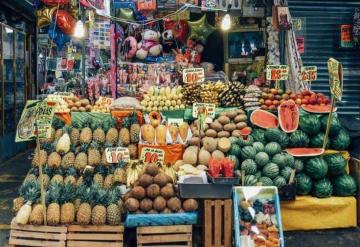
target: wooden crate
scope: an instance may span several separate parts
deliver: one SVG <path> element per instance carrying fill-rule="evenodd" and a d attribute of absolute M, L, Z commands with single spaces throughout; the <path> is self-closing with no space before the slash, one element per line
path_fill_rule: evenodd
<path fill-rule="evenodd" d="M 67 227 L 63 226 L 46 226 L 24 225 L 19 225 L 15 223 L 14 219 L 11 224 L 9 243 L 8 247 L 23 246 L 32 246 L 36 247 L 40 246 L 49 247 L 47 246 L 58 247 L 66 247 L 66 239 Z"/>
<path fill-rule="evenodd" d="M 204 247 L 232 247 L 232 202 L 231 198 L 226 200 L 205 200 L 204 203 Z"/>
<path fill-rule="evenodd" d="M 95 226 L 91 225 L 87 226 L 73 225 L 68 226 L 67 241 L 67 246 L 70 247 L 122 247 L 123 243 L 124 227 L 122 226 Z"/>
<path fill-rule="evenodd" d="M 349 166 L 350 174 L 354 177 L 356 181 L 358 186 L 358 190 L 356 195 L 357 205 L 357 225 L 360 226 L 360 160 L 352 157 L 349 161 Z"/>
<path fill-rule="evenodd" d="M 192 225 L 175 225 L 173 226 L 151 226 L 137 227 L 137 247 L 154 246 L 158 247 L 165 246 L 169 246 L 174 247 L 172 246 L 183 247 L 192 247 Z"/>

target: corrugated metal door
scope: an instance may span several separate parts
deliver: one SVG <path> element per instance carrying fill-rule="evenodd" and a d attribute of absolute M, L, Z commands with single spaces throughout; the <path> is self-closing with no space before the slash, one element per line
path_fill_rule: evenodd
<path fill-rule="evenodd" d="M 340 24 L 351 24 L 355 7 L 360 7 L 360 1 L 322 0 L 287 0 L 293 18 L 302 18 L 303 22 L 302 32 L 305 37 L 305 52 L 302 57 L 304 65 L 314 65 L 318 66 L 318 80 L 312 84 L 312 88 L 316 91 L 323 92 L 329 95 L 329 88 L 327 68 L 327 62 L 328 58 L 332 57 L 342 62 L 344 70 L 344 92 L 343 101 L 338 105 L 339 113 L 343 114 L 360 116 L 360 49 L 347 49 L 339 48 L 340 44 Z"/>

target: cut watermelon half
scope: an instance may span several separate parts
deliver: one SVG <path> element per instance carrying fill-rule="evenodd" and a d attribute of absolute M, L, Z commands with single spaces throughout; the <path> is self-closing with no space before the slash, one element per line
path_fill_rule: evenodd
<path fill-rule="evenodd" d="M 291 133 L 297 130 L 298 129 L 299 121 L 299 110 L 297 106 L 294 101 L 290 100 L 284 102 L 279 105 L 278 110 L 278 118 L 280 126 L 283 131 L 287 133 Z"/>
<path fill-rule="evenodd" d="M 307 112 L 319 114 L 326 113 L 330 113 L 331 109 L 331 105 L 322 105 L 324 106 L 318 105 L 304 105 L 302 106 L 301 106 L 303 110 L 307 111 Z M 336 106 L 335 108 L 334 106 L 333 112 L 336 112 L 337 110 Z"/>
<path fill-rule="evenodd" d="M 278 128 L 279 124 L 278 117 L 273 114 L 264 110 L 258 109 L 257 109 L 253 111 L 250 117 L 250 120 L 253 125 L 266 129 L 271 128 Z"/>
<path fill-rule="evenodd" d="M 240 130 L 241 137 L 242 136 L 247 136 L 251 134 L 252 130 L 250 127 L 246 127 Z"/>
<path fill-rule="evenodd" d="M 324 149 L 320 148 L 290 148 L 286 149 L 286 152 L 291 155 L 295 157 L 310 157 L 322 155 L 324 153 Z"/>

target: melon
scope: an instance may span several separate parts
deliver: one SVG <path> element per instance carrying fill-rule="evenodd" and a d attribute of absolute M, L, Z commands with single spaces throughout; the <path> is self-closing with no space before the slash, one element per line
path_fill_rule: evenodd
<path fill-rule="evenodd" d="M 183 155 L 183 161 L 185 164 L 189 164 L 194 165 L 197 163 L 198 147 L 194 146 L 189 146 L 185 151 Z"/>
<path fill-rule="evenodd" d="M 284 102 L 279 105 L 278 110 L 278 119 L 280 126 L 283 131 L 287 133 L 291 133 L 297 130 L 299 123 L 299 110 L 297 106 L 294 101 L 290 100 Z"/>
<path fill-rule="evenodd" d="M 221 159 L 225 157 L 224 153 L 219 150 L 216 150 L 212 152 L 212 158 L 217 159 Z"/>
<path fill-rule="evenodd" d="M 250 120 L 253 125 L 266 129 L 269 128 L 276 128 L 279 126 L 279 122 L 277 117 L 273 114 L 269 112 L 259 109 L 255 109 L 257 110 L 253 111 L 250 117 Z"/>
<path fill-rule="evenodd" d="M 174 143 L 177 142 L 179 133 L 179 128 L 175 125 L 170 125 L 169 128 L 170 135 L 172 139 L 173 144 Z"/>
<path fill-rule="evenodd" d="M 145 124 L 141 126 L 141 136 L 143 141 L 149 144 L 153 144 L 155 139 L 155 130 L 153 126 L 149 124 Z"/>
<path fill-rule="evenodd" d="M 165 125 L 159 125 L 156 129 L 156 141 L 158 145 L 166 145 L 166 135 L 167 129 Z"/>
<path fill-rule="evenodd" d="M 308 112 L 313 113 L 321 114 L 330 113 L 331 109 L 331 105 L 302 105 L 302 109 Z M 337 108 L 335 107 L 334 106 L 333 112 L 336 112 Z"/>
<path fill-rule="evenodd" d="M 217 144 L 218 146 L 218 150 L 219 150 L 225 153 L 229 151 L 231 147 L 231 143 L 229 139 L 229 138 L 224 137 L 219 139 Z"/>
<path fill-rule="evenodd" d="M 203 149 L 201 149 L 199 153 L 199 164 L 202 165 L 207 165 L 211 157 L 211 155 L 207 150 Z"/>
<path fill-rule="evenodd" d="M 286 149 L 286 152 L 291 155 L 295 157 L 309 157 L 318 156 L 324 153 L 324 149 L 320 148 L 290 148 Z"/>
<path fill-rule="evenodd" d="M 210 137 L 206 137 L 202 139 L 202 143 L 203 149 L 204 147 L 207 151 L 212 152 L 217 149 L 217 143 L 218 143 L 217 139 Z"/>
<path fill-rule="evenodd" d="M 189 126 L 187 122 L 184 122 L 180 124 L 179 127 L 179 133 L 181 138 L 183 142 L 186 142 L 188 134 Z"/>

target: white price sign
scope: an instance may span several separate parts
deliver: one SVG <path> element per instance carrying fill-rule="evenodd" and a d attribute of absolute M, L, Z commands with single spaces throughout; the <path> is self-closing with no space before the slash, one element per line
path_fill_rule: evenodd
<path fill-rule="evenodd" d="M 193 106 L 192 116 L 195 118 L 198 118 L 199 113 L 202 113 L 206 115 L 206 118 L 209 118 L 214 119 L 215 117 L 215 115 L 216 105 L 211 103 L 194 103 Z"/>
<path fill-rule="evenodd" d="M 130 160 L 130 156 L 128 148 L 120 147 L 110 147 L 112 148 L 107 148 L 105 149 L 106 159 L 108 163 L 117 163 L 120 161 L 129 162 Z"/>
<path fill-rule="evenodd" d="M 204 69 L 202 68 L 189 68 L 183 70 L 183 82 L 186 83 L 190 83 L 188 84 L 195 83 L 199 83 L 204 82 L 205 78 Z"/>

